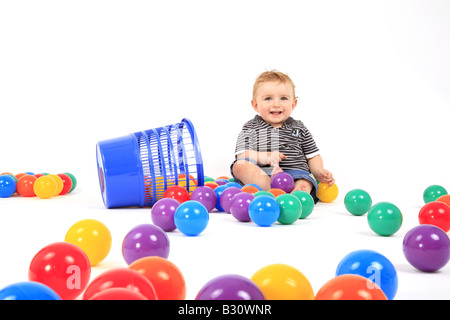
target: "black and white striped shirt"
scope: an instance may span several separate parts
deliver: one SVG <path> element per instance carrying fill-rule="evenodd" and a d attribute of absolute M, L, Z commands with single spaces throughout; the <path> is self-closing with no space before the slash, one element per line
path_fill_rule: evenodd
<path fill-rule="evenodd" d="M 311 158 L 319 154 L 319 150 L 310 132 L 300 120 L 294 120 L 291 116 L 286 120 L 282 127 L 278 128 L 274 128 L 263 120 L 261 116 L 256 115 L 253 119 L 245 123 L 238 137 L 235 150 L 235 156 L 245 151 L 249 150 L 261 152 L 268 152 L 279 151 L 288 157 L 280 162 L 280 166 L 282 170 L 297 169 L 301 169 L 310 172 L 309 168 L 307 164 L 307 159 Z"/>

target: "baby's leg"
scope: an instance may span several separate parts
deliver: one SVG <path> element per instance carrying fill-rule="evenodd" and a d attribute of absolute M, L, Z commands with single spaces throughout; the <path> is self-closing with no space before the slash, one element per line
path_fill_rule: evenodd
<path fill-rule="evenodd" d="M 232 170 L 234 176 L 243 183 L 246 184 L 254 183 L 261 187 L 264 190 L 270 190 L 270 184 L 271 178 L 257 165 L 250 162 L 246 160 L 239 160 L 234 163 Z"/>
<path fill-rule="evenodd" d="M 305 191 L 310 194 L 313 188 L 313 185 L 309 180 L 305 179 L 297 179 L 299 180 L 295 180 L 293 192 L 294 191 L 298 190 Z"/>

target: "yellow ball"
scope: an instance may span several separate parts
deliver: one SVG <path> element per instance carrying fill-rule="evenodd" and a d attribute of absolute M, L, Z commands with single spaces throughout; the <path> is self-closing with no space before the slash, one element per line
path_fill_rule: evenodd
<path fill-rule="evenodd" d="M 58 175 L 54 174 L 49 174 L 48 176 L 52 177 L 55 181 L 57 184 L 57 189 L 54 195 L 55 196 L 56 196 L 60 194 L 64 186 L 64 184 L 62 180 Z"/>
<path fill-rule="evenodd" d="M 54 178 L 51 178 L 53 177 L 46 175 L 48 176 L 42 176 L 37 179 L 36 180 L 33 186 L 33 190 L 38 197 L 42 199 L 46 199 L 50 198 L 55 195 L 55 194 L 57 190 L 57 183 Z"/>
<path fill-rule="evenodd" d="M 106 258 L 110 251 L 112 242 L 110 231 L 102 222 L 92 219 L 86 219 L 77 222 L 67 231 L 65 238 L 65 242 L 71 243 L 78 246 L 80 248 L 85 252 L 89 259 L 91 266 L 97 265 Z"/>
<path fill-rule="evenodd" d="M 331 187 L 326 183 L 319 183 L 317 192 L 317 196 L 322 202 L 329 203 L 333 202 L 337 197 L 338 195 L 338 188 L 336 184 L 334 183 Z"/>
<path fill-rule="evenodd" d="M 271 264 L 260 269 L 250 278 L 258 287 L 260 289 L 267 300 L 314 300 L 314 293 L 311 285 L 309 281 L 300 271 L 293 267 L 285 264 Z"/>

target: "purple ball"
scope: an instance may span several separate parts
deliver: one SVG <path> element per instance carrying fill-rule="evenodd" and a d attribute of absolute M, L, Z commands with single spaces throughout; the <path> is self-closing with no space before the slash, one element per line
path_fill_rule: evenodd
<path fill-rule="evenodd" d="M 213 189 L 211 187 L 205 186 L 201 186 L 197 188 L 192 192 L 191 196 L 191 200 L 195 200 L 201 203 L 207 208 L 208 212 L 212 211 L 215 208 L 217 200 L 217 196 Z"/>
<path fill-rule="evenodd" d="M 174 215 L 176 210 L 180 204 L 178 201 L 172 198 L 162 198 L 156 202 L 153 206 L 151 210 L 151 217 L 153 224 L 158 226 L 167 232 L 175 230 L 176 228 L 174 221 Z"/>
<path fill-rule="evenodd" d="M 414 267 L 422 271 L 429 272 L 437 271 L 446 265 L 450 258 L 450 240 L 447 234 L 441 229 L 432 225 L 419 225 L 408 231 L 403 240 L 403 252 L 408 262 Z"/>
<path fill-rule="evenodd" d="M 150 224 L 142 224 L 133 228 L 125 237 L 122 244 L 122 254 L 127 264 L 130 264 L 134 261 L 147 256 L 158 256 L 167 259 L 170 249 L 169 239 L 165 232 L 158 226 Z"/>
<path fill-rule="evenodd" d="M 271 188 L 276 188 L 281 189 L 287 193 L 290 193 L 294 188 L 294 181 L 292 177 L 288 174 L 284 172 L 280 172 L 271 177 Z"/>
<path fill-rule="evenodd" d="M 231 203 L 232 198 L 238 193 L 242 192 L 242 190 L 240 188 L 236 187 L 229 187 L 225 189 L 220 196 L 220 204 L 224 211 L 228 213 L 230 213 L 230 209 Z"/>
<path fill-rule="evenodd" d="M 230 211 L 231 215 L 239 221 L 243 222 L 247 222 L 251 221 L 248 210 L 249 206 L 251 202 L 255 197 L 253 194 L 245 192 L 242 192 L 238 193 L 232 198 L 231 202 Z"/>
<path fill-rule="evenodd" d="M 265 300 L 264 295 L 254 282 L 247 278 L 239 275 L 229 274 L 231 275 L 225 275 L 219 276 L 209 281 L 201 288 L 196 297 L 196 300 Z"/>

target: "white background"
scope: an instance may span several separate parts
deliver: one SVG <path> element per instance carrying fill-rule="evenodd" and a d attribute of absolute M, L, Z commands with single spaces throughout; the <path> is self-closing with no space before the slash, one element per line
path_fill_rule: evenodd
<path fill-rule="evenodd" d="M 280 262 L 293 265 L 309 277 L 315 292 L 331 277 L 341 258 L 355 249 L 372 249 L 384 254 L 396 265 L 399 276 L 398 299 L 449 299 L 450 265 L 433 274 L 424 274 L 411 267 L 403 257 L 401 245 L 404 234 L 418 223 L 417 214 L 423 202 L 421 193 L 430 184 L 439 184 L 450 190 L 449 149 L 450 87 L 450 7 L 449 1 L 197 1 L 0 1 L 0 172 L 72 172 L 78 179 L 78 188 L 71 195 L 45 200 L 14 197 L 0 200 L 0 246 L 1 258 L 0 287 L 27 279 L 28 262 L 38 250 L 51 242 L 62 241 L 68 228 L 77 221 L 86 218 L 98 219 L 107 225 L 113 236 L 113 248 L 105 261 L 93 270 L 93 275 L 111 267 L 125 266 L 120 250 L 123 237 L 134 225 L 151 222 L 149 209 L 105 210 L 101 199 L 96 170 L 95 146 L 98 141 L 178 122 L 187 117 L 194 123 L 200 142 L 206 176 L 228 175 L 236 138 L 243 123 L 255 115 L 250 103 L 253 81 L 262 71 L 276 69 L 288 73 L 295 83 L 300 103 L 292 115 L 307 125 L 319 146 L 327 168 L 334 173 L 341 194 L 333 204 L 319 204 L 310 218 L 290 226 L 275 225 L 267 229 L 239 223 L 229 215 L 213 213 L 208 227 L 200 237 L 189 238 L 177 232 L 170 233 L 171 247 L 170 260 L 177 264 L 185 276 L 189 299 L 193 299 L 203 284 L 214 276 L 235 272 L 248 277 L 267 264 Z M 390 201 L 401 207 L 405 222 L 398 234 L 387 238 L 376 236 L 368 227 L 365 217 L 353 217 L 344 210 L 343 197 L 352 188 L 366 188 L 375 202 Z"/>

